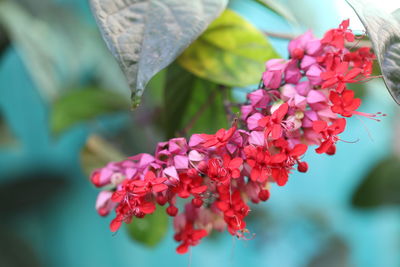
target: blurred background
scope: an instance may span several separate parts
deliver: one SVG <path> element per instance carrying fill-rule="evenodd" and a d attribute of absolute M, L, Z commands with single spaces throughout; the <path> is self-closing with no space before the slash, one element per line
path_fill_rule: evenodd
<path fill-rule="evenodd" d="M 144 152 L 152 153 L 157 142 L 172 136 L 185 125 L 185 117 L 175 121 L 176 113 L 170 111 L 164 90 L 166 76 L 162 72 L 151 81 L 139 108 L 130 112 L 130 92 L 123 75 L 101 38 L 87 2 L 79 0 L 0 0 L 0 266 L 55 266 L 60 267 L 83 266 L 209 266 L 346 266 L 400 266 L 400 130 L 399 111 L 380 79 L 357 86 L 356 90 L 363 99 L 362 112 L 385 112 L 389 115 L 380 122 L 351 118 L 348 131 L 340 137 L 348 141 L 359 140 L 352 144 L 339 142 L 336 156 L 320 156 L 310 151 L 306 156 L 310 168 L 307 174 L 293 173 L 288 184 L 284 188 L 272 187 L 272 198 L 266 204 L 253 207 L 248 229 L 256 234 L 254 239 L 247 241 L 233 239 L 227 232 L 207 238 L 188 255 L 176 255 L 172 226 L 166 227 L 167 221 L 150 222 L 133 235 L 123 229 L 114 235 L 108 229 L 110 218 L 101 218 L 96 212 L 94 206 L 98 190 L 89 183 L 88 176 L 91 170 L 113 160 L 119 160 L 129 155 Z M 362 32 L 362 26 L 349 6 L 342 0 L 294 0 L 278 1 L 286 14 L 252 0 L 231 0 L 228 6 L 264 32 L 270 33 L 269 40 L 280 56 L 287 57 L 288 36 L 299 34 L 310 28 L 318 38 L 329 28 L 336 27 L 343 19 L 351 18 L 351 29 Z M 222 127 L 214 116 L 220 107 L 211 106 L 191 128 L 195 131 L 211 132 Z M 240 101 L 251 88 L 232 88 L 232 97 Z M 146 235 L 153 227 L 168 229 L 164 238 Z M 192 109 L 199 109 L 207 99 L 197 93 Z M 399 7 L 388 1 L 379 0 L 379 4 L 391 12 Z"/>

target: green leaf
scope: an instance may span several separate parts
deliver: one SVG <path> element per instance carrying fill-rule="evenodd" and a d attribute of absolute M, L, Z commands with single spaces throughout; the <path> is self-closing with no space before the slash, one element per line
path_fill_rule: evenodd
<path fill-rule="evenodd" d="M 231 121 L 228 121 L 223 104 L 224 100 L 223 92 L 220 86 L 217 85 L 204 80 L 199 80 L 193 89 L 192 97 L 190 99 L 190 104 L 183 120 L 183 125 L 188 126 L 189 131 L 186 133 L 189 135 L 196 133 L 201 133 L 214 134 L 217 130 L 230 127 Z M 230 98 L 229 93 L 231 88 L 226 88 L 223 90 L 227 90 L 227 97 Z"/>
<path fill-rule="evenodd" d="M 381 205 L 400 204 L 400 159 L 394 156 L 391 156 L 377 163 L 366 176 L 355 192 L 352 199 L 352 204 L 357 207 L 362 208 L 369 208 L 376 207 Z"/>
<path fill-rule="evenodd" d="M 18 139 L 14 134 L 10 128 L 8 122 L 7 124 L 7 120 L 4 118 L 2 113 L 0 113 L 0 147 L 4 148 L 5 147 L 16 147 L 20 146 L 20 143 Z"/>
<path fill-rule="evenodd" d="M 363 0 L 346 0 L 351 6 L 357 14 L 366 29 L 379 63 L 386 86 L 396 103 L 400 105 L 400 24 L 398 18 L 398 12 L 395 12 L 394 15 L 384 12 L 381 8 L 373 6 L 371 3 Z"/>
<path fill-rule="evenodd" d="M 25 232 L 21 231 L 17 232 L 7 225 L 1 225 L 0 232 L 0 262 L 1 266 L 8 267 L 28 266 L 33 267 L 39 267 L 44 266 L 40 256 L 36 252 L 37 248 L 33 243 L 28 241 L 28 237 L 24 236 Z M 21 251 L 25 252 L 24 253 L 24 257 L 21 256 Z M 22 235 L 25 238 L 21 238 Z"/>
<path fill-rule="evenodd" d="M 364 99 L 366 96 L 368 92 L 366 83 L 352 83 L 347 85 L 348 89 L 353 90 L 355 93 L 355 98 L 359 98 Z"/>
<path fill-rule="evenodd" d="M 81 165 L 83 170 L 86 175 L 90 175 L 93 171 L 93 170 L 101 167 L 112 161 L 121 161 L 127 157 L 115 146 L 111 143 L 106 141 L 105 139 L 100 136 L 92 134 L 88 138 L 85 146 L 82 150 L 80 155 L 81 161 Z"/>
<path fill-rule="evenodd" d="M 284 5 L 278 0 L 255 0 L 258 2 L 262 4 L 277 14 L 281 16 L 287 20 L 291 22 L 297 23 L 297 21 L 295 17 L 289 8 Z"/>
<path fill-rule="evenodd" d="M 183 122 L 185 116 L 187 116 L 187 112 L 194 89 L 195 84 L 200 80 L 197 77 L 186 71 L 176 64 L 172 64 L 167 71 L 167 79 L 164 94 L 164 127 L 167 138 L 175 137 L 178 133 L 182 131 L 184 127 Z"/>
<path fill-rule="evenodd" d="M 0 213 L 2 217 L 14 215 L 23 212 L 37 210 L 38 205 L 51 202 L 53 197 L 58 196 L 70 188 L 70 184 L 71 178 L 69 172 L 64 170 L 62 171 L 55 169 L 49 169 L 47 165 L 46 167 L 28 168 L 22 169 L 12 173 L 3 176 L 4 181 L 0 185 Z"/>
<path fill-rule="evenodd" d="M 57 70 L 54 66 L 54 50 L 50 49 L 51 45 L 42 45 L 44 39 L 47 42 L 54 42 L 54 36 L 49 26 L 42 21 L 36 19 L 22 8 L 19 4 L 12 1 L 0 1 L 0 22 L 4 27 L 18 50 L 23 56 L 24 61 L 32 75 L 33 79 L 38 85 L 45 95 L 50 96 L 51 98 L 55 97 L 57 90 L 60 86 L 56 78 L 57 76 Z M 26 28 L 28 24 L 30 28 Z"/>
<path fill-rule="evenodd" d="M 125 99 L 119 94 L 109 91 L 93 88 L 83 88 L 85 89 L 72 90 L 63 95 L 54 102 L 50 122 L 52 131 L 57 134 L 78 123 L 96 118 L 98 116 L 126 110 L 129 105 Z"/>
<path fill-rule="evenodd" d="M 112 56 L 108 51 L 95 26 L 89 24 L 67 8 L 50 0 L 35 1 L 25 0 L 18 1 L 0 1 L 0 24 L 26 66 L 44 100 L 54 100 L 63 90 L 79 84 L 84 80 L 91 79 L 101 83 L 104 87 L 109 88 L 129 96 L 129 89 L 124 80 L 124 76 Z"/>
<path fill-rule="evenodd" d="M 350 250 L 348 244 L 341 238 L 337 236 L 333 236 L 328 242 L 325 246 L 321 246 L 319 252 L 311 260 L 307 266 L 310 267 L 318 267 L 322 266 L 327 267 L 335 267 L 339 266 L 344 267 L 348 267 L 352 266 L 350 262 Z"/>
<path fill-rule="evenodd" d="M 129 235 L 132 239 L 141 243 L 146 246 L 153 247 L 159 243 L 165 236 L 167 232 L 168 228 L 168 217 L 165 211 L 164 207 L 157 206 L 156 210 L 153 214 L 149 214 L 142 218 L 134 218 L 132 222 L 126 226 Z"/>
<path fill-rule="evenodd" d="M 147 82 L 158 72 L 167 66 L 192 42 L 205 30 L 209 23 L 219 15 L 227 5 L 227 0 L 199 0 L 195 1 L 179 0 L 145 0 L 141 1 L 125 0 L 91 0 L 92 9 L 107 45 L 118 62 L 126 76 L 132 91 L 133 106 L 136 107 L 139 103 Z"/>
<path fill-rule="evenodd" d="M 246 86 L 258 83 L 265 68 L 265 62 L 269 59 L 279 57 L 262 32 L 257 29 L 238 14 L 231 10 L 226 10 L 221 16 L 212 23 L 209 27 L 178 59 L 179 64 L 192 73 L 204 79 L 228 86 Z"/>
<path fill-rule="evenodd" d="M 214 83 L 199 78 L 188 72 L 177 64 L 173 64 L 168 68 L 167 77 L 167 81 L 164 93 L 164 127 L 167 137 L 169 138 L 184 134 L 188 135 L 201 132 L 212 133 L 221 128 L 226 128 L 228 125 L 223 104 L 223 93 L 220 88 Z M 225 89 L 228 94 L 230 89 Z"/>

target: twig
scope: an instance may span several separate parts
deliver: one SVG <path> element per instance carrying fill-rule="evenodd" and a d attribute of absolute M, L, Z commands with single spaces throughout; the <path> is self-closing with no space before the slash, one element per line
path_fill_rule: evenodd
<path fill-rule="evenodd" d="M 235 103 L 233 103 L 229 100 L 228 93 L 228 89 L 226 86 L 220 85 L 220 89 L 222 90 L 223 98 L 223 104 L 227 119 L 228 122 L 231 122 L 235 120 L 236 116 L 232 111 L 232 106 L 235 106 Z"/>
<path fill-rule="evenodd" d="M 296 38 L 297 36 L 292 34 L 284 33 L 271 32 L 269 31 L 264 31 L 264 34 L 268 36 L 276 38 L 281 39 L 291 40 Z"/>

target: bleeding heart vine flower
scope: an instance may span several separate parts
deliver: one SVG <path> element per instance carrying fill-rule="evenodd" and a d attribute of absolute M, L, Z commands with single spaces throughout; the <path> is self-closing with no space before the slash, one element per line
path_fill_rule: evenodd
<path fill-rule="evenodd" d="M 299 172 L 307 172 L 308 164 L 301 159 L 310 145 L 317 145 L 316 153 L 333 155 L 336 151 L 336 143 L 340 140 L 339 136 L 345 129 L 347 118 L 357 114 L 375 119 L 381 113 L 371 114 L 358 111 L 362 101 L 354 96 L 354 92 L 347 88 L 347 84 L 371 79 L 372 64 L 375 57 L 369 48 L 363 47 L 350 51 L 345 48 L 345 43 L 354 41 L 354 35 L 348 27 L 350 21 L 344 20 L 337 29 L 329 30 L 322 39 L 315 38 L 310 31 L 290 42 L 289 47 L 290 60 L 272 59 L 266 63 L 266 69 L 262 76 L 261 87 L 247 95 L 248 101 L 241 106 L 240 121 L 234 121 L 231 129 L 221 129 L 214 134 L 193 134 L 187 143 L 186 138 L 176 138 L 158 144 L 154 156 L 147 154 L 140 154 L 119 162 L 114 162 L 94 171 L 91 178 L 92 183 L 97 187 L 107 186 L 107 190 L 100 191 L 96 204 L 96 208 L 101 216 L 108 215 L 114 208 L 116 215 L 109 226 L 112 232 L 118 231 L 123 222 L 130 223 L 133 218 L 139 219 L 154 212 L 158 206 L 169 205 L 165 212 L 174 218 L 175 240 L 180 243 L 175 251 L 185 254 L 191 246 L 195 246 L 214 230 L 221 231 L 225 229 L 232 235 L 241 238 L 246 238 L 246 218 L 250 212 L 249 202 L 260 203 L 270 199 L 270 184 L 275 183 L 281 186 L 285 185 L 296 165 Z"/>

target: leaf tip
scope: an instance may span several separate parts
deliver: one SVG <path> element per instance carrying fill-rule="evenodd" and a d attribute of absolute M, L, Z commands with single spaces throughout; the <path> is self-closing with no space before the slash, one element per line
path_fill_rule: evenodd
<path fill-rule="evenodd" d="M 139 95 L 135 92 L 133 92 L 131 96 L 131 102 L 132 100 L 131 109 L 133 110 L 137 109 L 141 103 L 141 96 L 137 96 Z"/>

